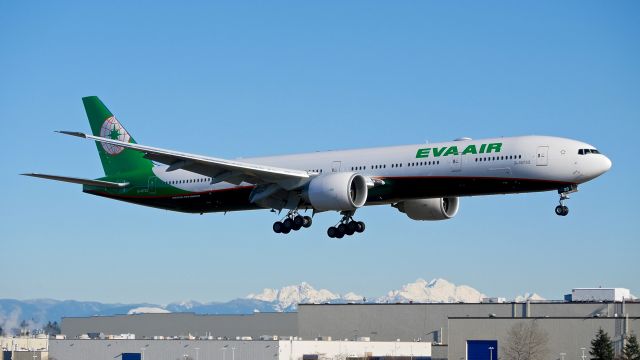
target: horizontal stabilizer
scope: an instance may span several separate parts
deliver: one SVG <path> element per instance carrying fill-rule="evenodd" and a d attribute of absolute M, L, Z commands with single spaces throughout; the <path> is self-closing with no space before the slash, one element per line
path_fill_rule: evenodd
<path fill-rule="evenodd" d="M 93 186 L 111 188 L 123 188 L 129 185 L 129 182 L 120 183 L 98 180 L 86 179 L 80 178 L 51 175 L 35 173 L 26 173 L 21 175 L 34 177 L 46 179 L 59 181 L 79 184 Z"/>

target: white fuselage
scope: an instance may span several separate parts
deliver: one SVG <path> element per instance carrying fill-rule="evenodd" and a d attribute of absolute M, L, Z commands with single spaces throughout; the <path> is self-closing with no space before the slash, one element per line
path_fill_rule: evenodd
<path fill-rule="evenodd" d="M 590 180 L 606 172 L 611 166 L 611 161 L 605 156 L 598 153 L 592 145 L 571 139 L 545 136 L 519 136 L 473 140 L 465 139 L 448 142 L 350 150 L 340 150 L 267 157 L 243 158 L 242 161 L 258 164 L 303 170 L 313 175 L 335 172 L 355 172 L 372 178 L 389 179 L 421 179 L 438 178 L 454 180 L 463 178 L 474 179 L 488 179 L 521 180 L 567 184 L 579 184 Z M 238 185 L 227 183 L 210 184 L 210 179 L 198 174 L 182 170 L 168 171 L 166 166 L 154 167 L 154 172 L 161 181 L 167 182 L 180 189 L 191 192 L 201 192 L 222 190 L 252 185 L 243 183 Z M 450 194 L 450 196 L 474 195 L 462 192 Z M 491 149 L 488 144 L 501 144 Z M 486 191 L 486 193 L 496 193 L 496 191 Z M 586 153 L 580 149 L 589 149 Z"/>

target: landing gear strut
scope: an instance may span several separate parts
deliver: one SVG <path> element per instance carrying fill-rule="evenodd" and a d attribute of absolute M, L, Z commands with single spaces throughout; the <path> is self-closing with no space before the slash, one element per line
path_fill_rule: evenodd
<path fill-rule="evenodd" d="M 353 220 L 354 212 L 350 211 L 344 211 L 340 213 L 344 216 L 336 226 L 329 227 L 327 231 L 327 235 L 331 238 L 341 238 L 345 235 L 350 236 L 357 232 L 362 233 L 365 229 L 365 223 L 361 221 L 357 221 Z"/>
<path fill-rule="evenodd" d="M 275 233 L 280 233 L 287 234 L 293 230 L 294 231 L 300 230 L 302 228 L 309 228 L 312 224 L 312 218 L 308 216 L 302 216 L 298 214 L 297 210 L 291 210 L 287 215 L 282 221 L 278 221 L 274 223 L 272 228 Z"/>
<path fill-rule="evenodd" d="M 559 216 L 564 216 L 568 215 L 569 211 L 568 207 L 564 205 L 564 201 L 569 199 L 569 194 L 573 193 L 578 191 L 577 185 L 569 185 L 559 189 L 558 188 L 558 192 L 560 196 L 559 205 L 555 209 L 555 213 Z"/>

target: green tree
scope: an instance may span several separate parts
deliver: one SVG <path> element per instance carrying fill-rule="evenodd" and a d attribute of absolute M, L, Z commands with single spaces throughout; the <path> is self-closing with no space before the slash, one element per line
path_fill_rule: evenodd
<path fill-rule="evenodd" d="M 622 360 L 640 360 L 640 347 L 637 338 L 635 334 L 631 334 L 631 335 L 627 337 L 627 342 L 623 349 L 622 354 Z"/>
<path fill-rule="evenodd" d="M 43 328 L 44 333 L 51 335 L 57 335 L 61 333 L 61 331 L 58 323 L 56 322 L 58 321 L 51 322 L 49 321 Z"/>
<path fill-rule="evenodd" d="M 20 324 L 20 335 L 24 336 L 28 336 L 30 333 L 29 328 L 28 330 L 29 324 L 25 321 L 27 320 L 22 320 L 22 321 Z"/>
<path fill-rule="evenodd" d="M 591 360 L 614 360 L 614 354 L 613 345 L 608 334 L 601 328 L 600 328 L 596 336 L 591 342 L 591 349 L 589 352 L 591 356 Z"/>

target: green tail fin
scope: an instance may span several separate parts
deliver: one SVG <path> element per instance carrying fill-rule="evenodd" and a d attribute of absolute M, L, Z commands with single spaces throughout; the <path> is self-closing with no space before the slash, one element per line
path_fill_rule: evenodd
<path fill-rule="evenodd" d="M 113 145 L 96 142 L 97 147 L 103 167 L 106 176 L 115 176 L 126 172 L 150 170 L 154 164 L 149 160 L 144 158 L 142 153 L 129 149 Z M 82 98 L 93 135 L 103 137 L 120 140 L 126 142 L 135 143 L 135 141 L 115 117 L 107 108 L 98 97 L 94 96 Z"/>

